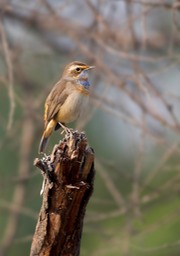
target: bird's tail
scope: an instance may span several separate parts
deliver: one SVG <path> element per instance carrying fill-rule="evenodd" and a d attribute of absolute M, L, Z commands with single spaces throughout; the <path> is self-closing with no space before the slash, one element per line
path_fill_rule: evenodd
<path fill-rule="evenodd" d="M 56 125 L 56 124 L 55 120 L 52 119 L 48 124 L 46 128 L 43 133 L 39 146 L 39 153 L 43 153 L 46 148 L 46 147 L 48 143 L 49 138 Z"/>
<path fill-rule="evenodd" d="M 44 132 L 41 139 L 39 146 L 39 153 L 43 153 L 46 148 L 48 143 L 49 137 L 45 137 L 45 132 Z"/>

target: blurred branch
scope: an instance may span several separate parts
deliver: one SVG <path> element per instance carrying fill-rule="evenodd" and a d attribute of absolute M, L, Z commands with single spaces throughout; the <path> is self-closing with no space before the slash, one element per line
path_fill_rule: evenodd
<path fill-rule="evenodd" d="M 38 215 L 38 213 L 33 211 L 34 210 L 23 207 L 19 208 L 19 205 L 15 205 L 9 202 L 7 202 L 1 199 L 0 202 L 0 208 L 2 209 L 6 209 L 10 211 L 11 213 L 15 213 L 19 215 L 22 214 L 26 216 L 36 220 Z"/>
<path fill-rule="evenodd" d="M 97 170 L 104 182 L 111 195 L 116 203 L 118 207 L 118 208 L 125 207 L 126 210 L 126 208 L 125 201 L 121 193 L 116 187 L 113 181 L 112 180 L 112 179 L 108 174 L 107 172 L 98 160 L 96 160 L 96 162 Z"/>
<path fill-rule="evenodd" d="M 7 130 L 10 131 L 12 127 L 13 122 L 13 118 L 15 109 L 15 100 L 14 91 L 13 87 L 14 87 L 13 66 L 11 58 L 11 55 L 6 35 L 2 21 L 0 21 L 0 31 L 2 43 L 2 46 L 4 51 L 5 61 L 7 66 L 8 76 L 8 89 L 10 105 L 9 117 L 8 119 Z"/>
<path fill-rule="evenodd" d="M 132 189 L 131 198 L 132 204 L 132 208 L 134 212 L 135 217 L 139 217 L 141 216 L 140 201 L 140 176 L 143 170 L 143 163 L 145 151 L 145 134 L 142 130 L 140 140 L 141 140 L 139 145 L 138 154 L 135 161 L 133 173 Z M 144 114 L 142 114 L 142 119 L 144 118 Z"/>
<path fill-rule="evenodd" d="M 163 155 L 155 168 L 151 170 L 151 171 L 145 180 L 143 186 L 144 184 L 144 188 L 150 184 L 154 177 L 158 174 L 162 167 L 166 164 L 168 160 L 174 156 L 174 154 L 177 150 L 179 146 L 179 141 L 175 143 L 165 151 L 164 155 Z"/>
<path fill-rule="evenodd" d="M 173 19 L 175 26 L 178 31 L 180 31 L 180 24 L 178 22 L 177 10 L 180 11 L 180 1 L 178 0 L 176 0 L 173 4 Z"/>

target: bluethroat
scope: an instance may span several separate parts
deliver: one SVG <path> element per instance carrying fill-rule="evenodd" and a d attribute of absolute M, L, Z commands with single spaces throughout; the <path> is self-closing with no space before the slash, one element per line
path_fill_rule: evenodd
<path fill-rule="evenodd" d="M 89 96 L 89 92 L 90 84 L 88 78 L 88 71 L 94 67 L 78 61 L 74 61 L 66 66 L 61 78 L 54 86 L 48 96 L 45 102 L 44 121 L 44 131 L 40 142 L 39 149 L 39 153 L 43 153 L 47 145 L 48 140 L 53 131 L 58 129 L 62 126 L 65 130 L 65 125 L 76 120 L 81 115 L 84 110 L 84 108 L 87 103 Z"/>

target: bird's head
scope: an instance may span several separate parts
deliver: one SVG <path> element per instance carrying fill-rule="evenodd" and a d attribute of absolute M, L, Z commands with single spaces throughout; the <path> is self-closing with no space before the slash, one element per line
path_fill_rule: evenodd
<path fill-rule="evenodd" d="M 75 61 L 71 63 L 66 66 L 64 71 L 63 73 L 63 77 L 66 78 L 74 79 L 82 81 L 80 80 L 88 80 L 88 70 L 92 69 L 93 68 L 95 67 L 93 66 L 88 66 L 87 64 L 77 61 Z"/>

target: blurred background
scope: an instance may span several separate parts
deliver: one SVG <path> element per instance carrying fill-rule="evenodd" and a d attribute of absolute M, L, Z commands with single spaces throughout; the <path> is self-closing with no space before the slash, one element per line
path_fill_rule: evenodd
<path fill-rule="evenodd" d="M 43 128 L 43 107 L 45 99 L 53 84 L 60 78 L 65 65 L 74 60 L 83 61 L 90 65 L 95 65 L 96 69 L 90 72 L 91 96 L 89 107 L 84 119 L 69 126 L 86 132 L 90 146 L 94 148 L 96 159 L 96 173 L 94 191 L 86 212 L 81 247 L 81 256 L 180 256 L 180 250 L 180 99 L 180 1 L 176 0 L 72 0 L 40 0 L 34 1 L 26 0 L 1 0 L 0 5 L 0 176 L 0 256 L 29 256 L 30 247 L 42 198 L 39 194 L 42 182 L 42 175 L 33 165 L 34 158 L 38 157 L 38 147 Z M 48 155 L 53 147 L 62 137 L 58 131 L 52 135 L 47 150 Z"/>

